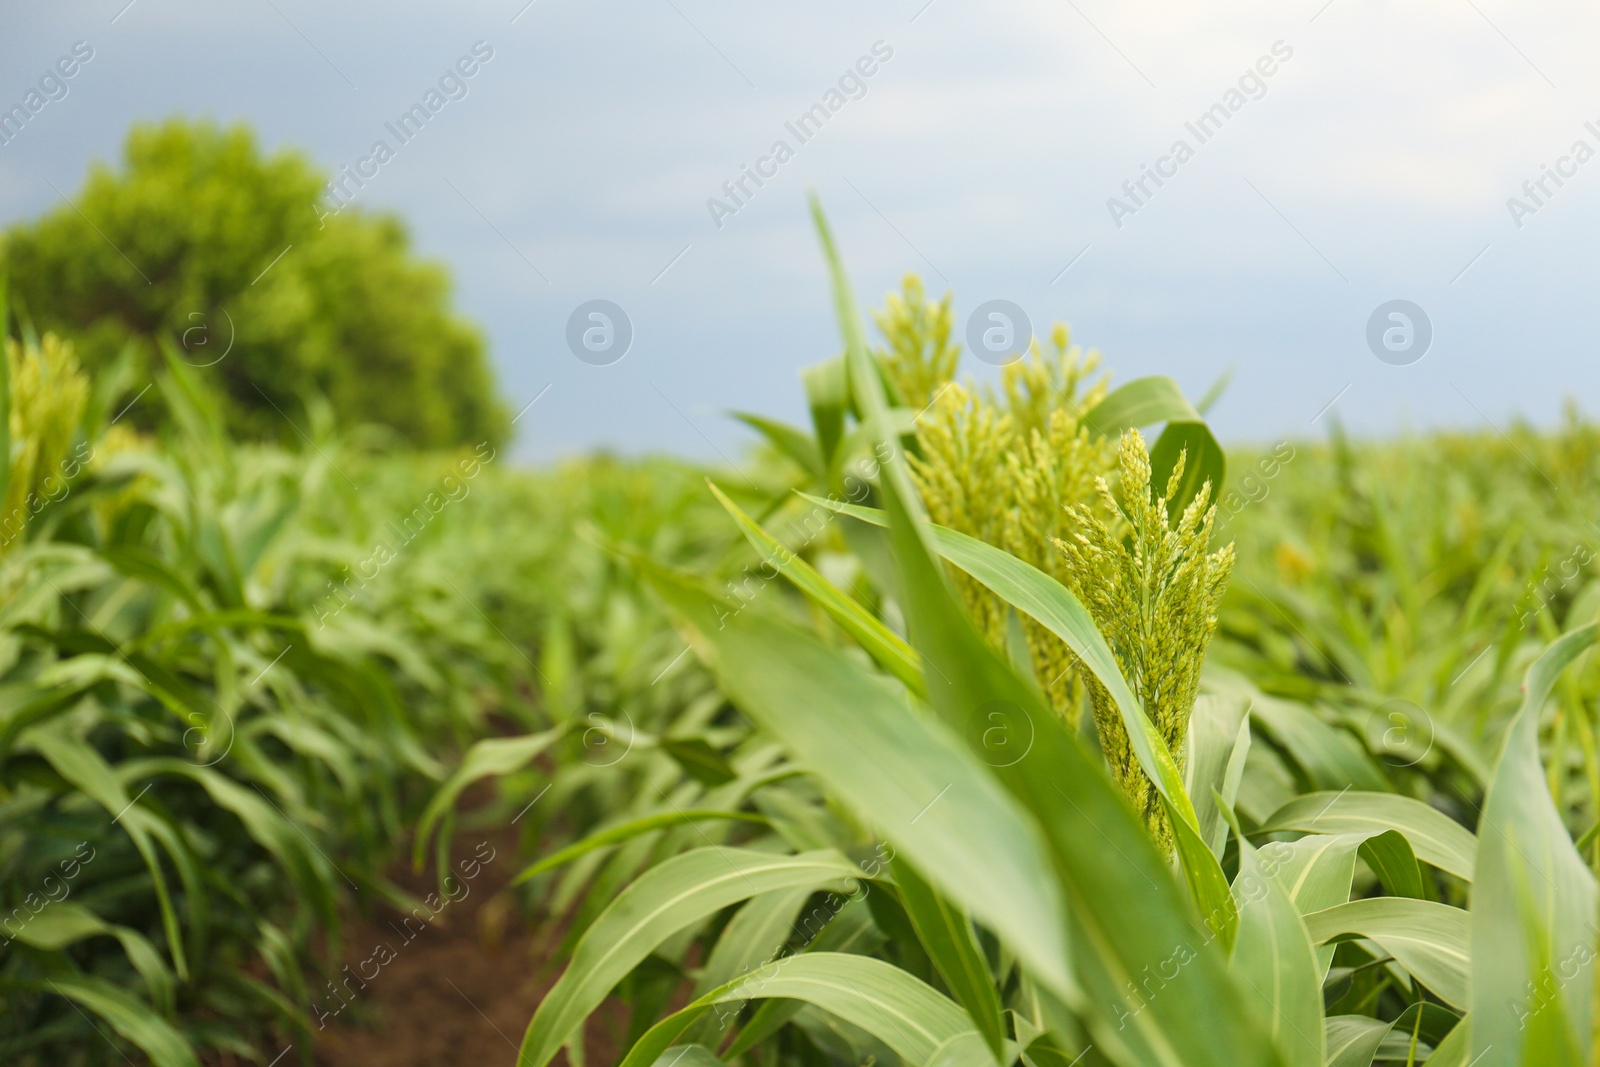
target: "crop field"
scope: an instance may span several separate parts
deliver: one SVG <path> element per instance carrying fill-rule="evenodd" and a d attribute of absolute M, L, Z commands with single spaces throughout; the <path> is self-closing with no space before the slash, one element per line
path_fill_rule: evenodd
<path fill-rule="evenodd" d="M 839 342 L 802 376 L 809 426 L 738 413 L 762 443 L 732 467 L 597 455 L 537 470 L 511 464 L 493 439 L 413 452 L 318 405 L 276 442 L 238 434 L 210 376 L 168 343 L 142 378 L 131 361 L 81 366 L 70 339 L 10 316 L 0 381 L 0 893 L 0 1062 L 28 1067 L 338 1064 L 821 1065 L 1288 1067 L 1496 1067 L 1598 1064 L 1595 961 L 1600 949 L 1600 746 L 1596 740 L 1600 430 L 1574 411 L 1562 426 L 1355 439 L 1330 418 L 1306 438 L 1230 445 L 1169 377 L 1122 378 L 1057 325 L 987 385 L 966 376 L 950 305 L 915 278 L 863 310 L 819 207 L 814 210 Z"/>

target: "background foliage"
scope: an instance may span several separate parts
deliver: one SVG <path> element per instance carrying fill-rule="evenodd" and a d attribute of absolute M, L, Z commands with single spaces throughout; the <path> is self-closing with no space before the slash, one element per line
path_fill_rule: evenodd
<path fill-rule="evenodd" d="M 403 224 L 393 216 L 351 210 L 323 217 L 325 175 L 296 150 L 262 153 L 248 127 L 176 120 L 131 129 L 120 169 L 96 165 L 75 197 L 34 222 L 14 226 L 3 238 L 3 256 L 18 311 L 38 329 L 71 334 L 87 367 L 101 371 L 133 340 L 147 365 L 156 340 L 166 337 L 193 366 L 214 366 L 230 429 L 244 437 L 277 439 L 290 435 L 283 413 L 301 417 L 303 402 L 313 394 L 324 396 L 348 423 L 378 422 L 417 446 L 434 447 L 487 439 L 500 444 L 508 431 L 478 331 L 450 308 L 449 279 L 441 267 L 416 259 Z"/>

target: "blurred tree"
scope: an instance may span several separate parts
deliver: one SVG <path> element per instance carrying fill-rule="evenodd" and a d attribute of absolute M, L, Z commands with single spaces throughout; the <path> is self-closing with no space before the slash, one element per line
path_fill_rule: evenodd
<path fill-rule="evenodd" d="M 75 337 L 80 357 L 90 371 L 107 365 L 131 342 L 148 360 L 157 338 L 170 337 L 182 359 L 207 370 L 236 432 L 253 437 L 293 437 L 306 396 L 324 394 L 343 423 L 381 423 L 420 447 L 504 440 L 510 427 L 498 401 L 480 333 L 450 309 L 450 281 L 443 267 L 416 259 L 399 219 L 347 209 L 336 215 L 324 213 L 324 176 L 302 153 L 286 150 L 263 156 L 249 128 L 176 119 L 131 129 L 121 172 L 96 163 L 75 201 L 5 233 L 0 249 L 18 310 L 36 326 Z"/>

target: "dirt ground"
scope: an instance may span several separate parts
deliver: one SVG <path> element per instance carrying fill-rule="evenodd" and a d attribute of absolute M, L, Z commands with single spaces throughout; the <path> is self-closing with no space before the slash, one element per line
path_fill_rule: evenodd
<path fill-rule="evenodd" d="M 560 941 L 560 930 L 548 923 L 534 929 L 525 929 L 500 892 L 519 868 L 514 834 L 477 835 L 458 834 L 453 865 L 462 880 L 455 902 L 440 896 L 438 916 L 428 925 L 382 904 L 369 916 L 352 916 L 345 931 L 344 956 L 350 963 L 346 1006 L 325 988 L 312 1000 L 328 1013 L 316 1041 L 316 1063 L 326 1067 L 514 1067 L 522 1035 L 540 999 L 560 974 L 545 961 Z M 615 1057 L 615 1034 L 626 1022 L 625 1011 L 603 1009 L 587 1033 L 590 1063 L 609 1064 Z M 395 873 L 395 881 L 422 899 L 439 890 L 432 875 L 413 876 L 408 871 Z"/>

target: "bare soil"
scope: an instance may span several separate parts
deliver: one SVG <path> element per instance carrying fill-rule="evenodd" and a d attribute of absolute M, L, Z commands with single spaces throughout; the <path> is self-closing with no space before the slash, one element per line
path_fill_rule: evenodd
<path fill-rule="evenodd" d="M 467 892 L 455 901 L 442 904 L 434 921 L 426 925 L 382 903 L 346 922 L 343 956 L 349 961 L 348 1006 L 332 1015 L 341 1002 L 325 988 L 312 999 L 330 1013 L 317 1033 L 315 1050 L 318 1067 L 514 1067 L 521 1038 L 539 1002 L 561 972 L 550 959 L 563 933 L 554 921 L 524 925 L 502 891 L 519 868 L 515 833 L 501 832 L 488 835 L 457 834 L 452 864 Z M 586 1035 L 590 1063 L 607 1064 L 616 1057 L 617 1036 L 626 1025 L 626 1011 L 610 1004 L 591 1020 Z M 413 875 L 408 869 L 393 875 L 396 883 L 421 899 L 438 892 L 437 874 Z"/>

